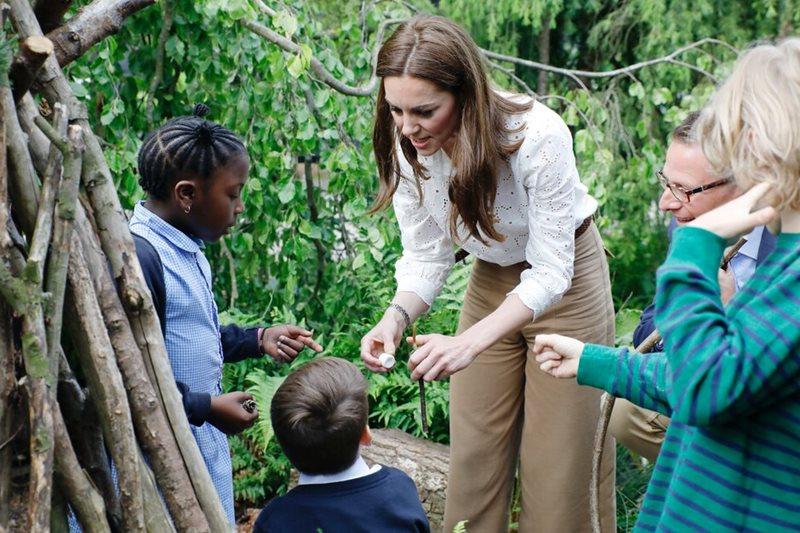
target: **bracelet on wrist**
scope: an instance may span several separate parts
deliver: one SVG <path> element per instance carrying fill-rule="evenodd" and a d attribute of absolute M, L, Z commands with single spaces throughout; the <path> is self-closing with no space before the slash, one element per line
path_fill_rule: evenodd
<path fill-rule="evenodd" d="M 411 323 L 411 319 L 408 313 L 403 307 L 396 303 L 390 303 L 388 307 L 389 309 L 393 309 L 399 313 L 402 317 L 405 323 L 404 329 L 407 329 Z"/>

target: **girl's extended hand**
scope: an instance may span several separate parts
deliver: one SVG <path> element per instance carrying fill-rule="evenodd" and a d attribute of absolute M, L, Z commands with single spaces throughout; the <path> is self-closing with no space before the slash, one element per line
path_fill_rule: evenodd
<path fill-rule="evenodd" d="M 771 183 L 759 183 L 740 196 L 718 207 L 699 216 L 686 226 L 701 228 L 716 234 L 726 240 L 747 233 L 757 226 L 767 224 L 777 215 L 775 208 L 768 206 L 753 211 L 754 207 L 770 191 Z"/>
<path fill-rule="evenodd" d="M 477 357 L 482 350 L 478 344 L 466 332 L 454 337 L 437 334 L 419 335 L 415 338 L 418 349 L 411 355 L 408 365 L 410 370 L 412 370 L 411 379 L 415 381 L 422 379 L 429 381 L 444 379 L 465 368 Z M 413 344 L 414 340 L 408 336 L 407 341 Z"/>
<path fill-rule="evenodd" d="M 245 401 L 254 399 L 248 392 L 237 391 L 217 396 L 212 396 L 209 414 L 207 421 L 224 433 L 228 435 L 234 435 L 252 426 L 259 416 L 257 409 L 252 412 L 248 412 L 243 405 Z"/>
<path fill-rule="evenodd" d="M 576 378 L 580 357 L 583 351 L 584 343 L 569 337 L 553 334 L 541 334 L 536 336 L 533 351 L 542 370 L 557 378 Z"/>
<path fill-rule="evenodd" d="M 388 370 L 382 366 L 378 358 L 380 354 L 385 352 L 394 355 L 396 351 L 397 344 L 400 342 L 405 325 L 402 318 L 398 319 L 388 312 L 361 340 L 361 358 L 368 369 L 375 372 L 379 372 L 386 373 Z"/>
<path fill-rule="evenodd" d="M 280 362 L 289 363 L 295 359 L 299 353 L 307 346 L 318 353 L 322 351 L 322 347 L 312 339 L 312 332 L 306 330 L 300 327 L 292 325 L 279 325 L 265 329 L 262 335 L 261 342 L 261 348 L 263 352 L 271 356 L 275 361 Z"/>

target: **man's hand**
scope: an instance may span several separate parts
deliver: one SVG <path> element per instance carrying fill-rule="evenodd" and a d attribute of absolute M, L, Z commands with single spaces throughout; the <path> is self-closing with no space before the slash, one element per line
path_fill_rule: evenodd
<path fill-rule="evenodd" d="M 306 346 L 317 352 L 321 352 L 322 348 L 318 343 L 313 340 L 311 332 L 297 326 L 291 325 L 279 325 L 264 329 L 261 339 L 261 348 L 263 352 L 271 356 L 275 361 L 280 362 L 289 363 L 294 360 L 297 356 Z"/>
<path fill-rule="evenodd" d="M 580 358 L 584 347 L 584 343 L 573 338 L 552 334 L 541 334 L 536 336 L 533 351 L 536 356 L 536 361 L 540 363 L 540 368 L 554 377 L 561 378 L 576 378 Z"/>
<path fill-rule="evenodd" d="M 252 426 L 259 417 L 257 408 L 251 413 L 244 408 L 243 403 L 248 400 L 252 400 L 252 396 L 245 392 L 237 391 L 217 396 L 211 396 L 211 407 L 208 419 L 208 422 L 224 433 L 230 435 L 236 434 Z"/>
<path fill-rule="evenodd" d="M 736 291 L 735 280 L 732 269 L 729 265 L 727 270 L 718 269 L 718 279 L 720 287 L 720 292 L 722 304 L 726 305 Z"/>

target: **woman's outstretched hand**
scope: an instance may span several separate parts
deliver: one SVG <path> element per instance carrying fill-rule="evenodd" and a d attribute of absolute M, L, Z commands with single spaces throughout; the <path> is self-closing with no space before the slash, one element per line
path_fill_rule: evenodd
<path fill-rule="evenodd" d="M 584 343 L 572 338 L 555 334 L 541 334 L 536 336 L 533 350 L 536 360 L 540 365 L 541 370 L 557 378 L 576 378 L 580 358 L 584 347 Z"/>
<path fill-rule="evenodd" d="M 397 345 L 401 340 L 404 327 L 402 319 L 398 319 L 392 315 L 387 313 L 361 340 L 361 358 L 368 369 L 375 372 L 387 372 L 388 370 L 380 363 L 379 358 L 380 354 L 385 352 L 394 355 L 396 351 Z"/>
<path fill-rule="evenodd" d="M 688 223 L 687 226 L 701 228 L 716 234 L 724 239 L 730 239 L 747 233 L 757 226 L 767 224 L 776 216 L 777 212 L 775 208 L 770 206 L 764 207 L 754 210 L 756 204 L 771 190 L 771 183 L 759 183 L 740 196 L 718 207 L 699 216 L 694 220 Z"/>
<path fill-rule="evenodd" d="M 412 371 L 411 378 L 414 382 L 422 378 L 426 381 L 442 380 L 467 367 L 477 356 L 482 351 L 478 344 L 465 332 L 455 337 L 437 334 L 419 335 L 415 338 L 417 348 L 410 357 L 408 367 Z M 414 344 L 414 339 L 408 336 L 407 341 Z"/>

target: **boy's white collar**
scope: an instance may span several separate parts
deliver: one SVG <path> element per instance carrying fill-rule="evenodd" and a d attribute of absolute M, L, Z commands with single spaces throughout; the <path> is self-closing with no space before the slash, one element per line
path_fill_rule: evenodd
<path fill-rule="evenodd" d="M 334 474 L 307 474 L 300 471 L 298 485 L 323 484 L 340 482 L 367 476 L 380 470 L 381 466 L 377 464 L 370 468 L 359 454 L 355 462 L 351 466 L 344 470 Z"/>

